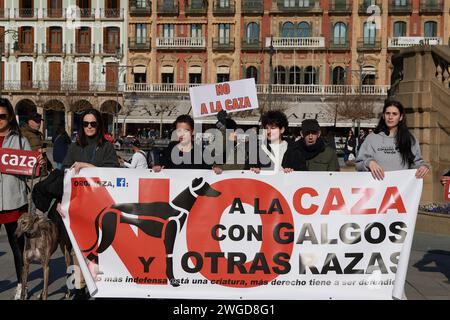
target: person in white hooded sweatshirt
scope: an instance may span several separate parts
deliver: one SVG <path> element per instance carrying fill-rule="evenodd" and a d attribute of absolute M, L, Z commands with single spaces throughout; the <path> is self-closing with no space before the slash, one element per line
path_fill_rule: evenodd
<path fill-rule="evenodd" d="M 403 106 L 400 102 L 393 100 L 387 100 L 384 105 L 382 115 L 378 124 L 373 133 L 368 135 L 361 146 L 355 163 L 357 171 L 370 171 L 375 179 L 381 180 L 384 179 L 384 171 L 390 171 L 412 169 L 417 169 L 416 174 L 416 178 L 423 178 L 429 171 L 429 166 L 422 158 L 418 141 L 409 130 L 406 123 L 406 117 Z"/>

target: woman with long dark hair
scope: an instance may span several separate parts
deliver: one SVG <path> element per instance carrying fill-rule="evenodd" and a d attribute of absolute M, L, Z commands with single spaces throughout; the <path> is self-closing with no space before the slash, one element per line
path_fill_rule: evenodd
<path fill-rule="evenodd" d="M 78 135 L 76 142 L 71 145 L 63 162 L 63 167 L 74 169 L 77 174 L 82 168 L 93 167 L 119 167 L 119 164 L 115 149 L 111 143 L 104 138 L 105 131 L 104 130 L 100 112 L 95 109 L 89 109 L 84 112 L 81 118 L 82 120 Z"/>
<path fill-rule="evenodd" d="M 359 171 L 370 171 L 375 179 L 382 180 L 384 177 L 384 172 L 389 171 L 411 169 L 417 169 L 416 178 L 422 178 L 429 172 L 429 167 L 422 158 L 418 141 L 412 134 L 407 127 L 405 111 L 403 106 L 400 102 L 393 100 L 387 100 L 384 105 L 382 114 L 378 124 L 373 133 L 369 134 L 361 146 L 356 162 L 356 169 Z"/>
<path fill-rule="evenodd" d="M 82 122 L 76 142 L 71 144 L 63 163 L 63 168 L 68 168 L 73 169 L 77 174 L 82 168 L 97 167 L 119 167 L 119 163 L 117 155 L 112 143 L 106 140 L 104 134 L 104 130 L 100 112 L 95 109 L 88 109 L 81 115 Z M 75 288 L 74 300 L 82 300 L 90 298 L 82 275 L 83 274 L 75 273 L 75 283 L 79 284 L 79 288 Z M 73 254 L 74 263 L 79 266 L 77 258 Z M 62 214 L 60 207 L 58 203 L 58 212 Z"/>
<path fill-rule="evenodd" d="M 0 193 L 0 227 L 4 224 L 10 246 L 13 254 L 16 274 L 18 283 L 14 300 L 20 299 L 21 292 L 27 288 L 22 288 L 21 281 L 21 276 L 23 265 L 23 258 L 24 240 L 23 236 L 18 238 L 14 235 L 17 228 L 17 222 L 22 213 L 26 212 L 28 203 L 26 187 L 26 182 L 20 176 L 9 174 L 0 173 L 0 187 L 2 191 Z M 30 144 L 26 138 L 21 135 L 14 111 L 10 102 L 6 99 L 0 98 L 0 148 L 31 150 Z"/>

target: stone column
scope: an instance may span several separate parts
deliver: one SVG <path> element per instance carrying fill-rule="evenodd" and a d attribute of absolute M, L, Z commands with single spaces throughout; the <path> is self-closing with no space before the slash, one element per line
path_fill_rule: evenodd
<path fill-rule="evenodd" d="M 407 109 L 407 121 L 415 136 L 419 140 L 423 158 L 427 163 L 431 164 L 431 171 L 424 180 L 424 187 L 421 202 L 443 202 L 443 188 L 439 181 L 441 175 L 450 169 L 450 123 L 449 112 L 450 88 L 443 83 L 444 72 L 437 67 L 433 58 L 432 52 L 436 48 L 424 47 L 407 48 L 400 53 L 403 58 L 403 79 L 400 83 L 398 92 L 394 98 L 402 102 Z M 450 59 L 450 50 L 441 45 L 442 52 L 434 52 L 435 57 L 442 53 L 445 59 Z"/>

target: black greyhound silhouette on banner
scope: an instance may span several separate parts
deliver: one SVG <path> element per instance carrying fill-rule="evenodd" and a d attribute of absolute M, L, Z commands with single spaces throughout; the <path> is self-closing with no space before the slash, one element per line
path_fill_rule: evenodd
<path fill-rule="evenodd" d="M 189 213 L 197 199 L 198 196 L 217 197 L 222 193 L 211 188 L 209 184 L 201 178 L 197 178 L 192 181 L 190 186 L 185 189 L 170 202 L 132 203 L 115 204 L 102 210 L 96 217 L 95 224 L 97 239 L 93 246 L 83 251 L 91 253 L 86 258 L 98 264 L 98 255 L 106 250 L 112 243 L 115 237 L 117 227 L 118 217 L 120 217 L 119 223 L 124 223 L 136 226 L 143 231 L 147 235 L 163 239 L 166 253 L 166 274 L 172 286 L 177 287 L 180 283 L 174 278 L 173 271 L 173 250 L 177 234 L 181 231 Z M 97 246 L 99 238 L 99 227 L 101 225 L 102 235 L 100 244 Z M 91 251 L 97 247 L 94 253 Z"/>

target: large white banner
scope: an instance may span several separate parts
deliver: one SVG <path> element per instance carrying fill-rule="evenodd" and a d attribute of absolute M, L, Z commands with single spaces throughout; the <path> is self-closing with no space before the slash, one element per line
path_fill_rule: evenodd
<path fill-rule="evenodd" d="M 254 77 L 249 79 L 245 79 L 221 83 L 198 86 L 189 88 L 190 97 L 192 108 L 194 118 L 199 118 L 217 114 L 219 111 L 224 110 L 228 113 L 250 110 L 258 108 L 258 104 L 256 86 Z"/>
<path fill-rule="evenodd" d="M 91 294 L 95 297 L 131 297 L 211 299 L 385 299 L 402 298 L 418 207 L 422 189 L 422 179 L 415 179 L 415 170 L 387 172 L 384 181 L 375 181 L 369 173 L 296 172 L 287 174 L 263 175 L 250 172 L 230 171 L 219 175 L 203 170 L 164 170 L 158 174 L 145 170 L 87 168 L 77 175 L 66 170 L 62 208 L 66 216 L 65 223 L 72 240 Z"/>

